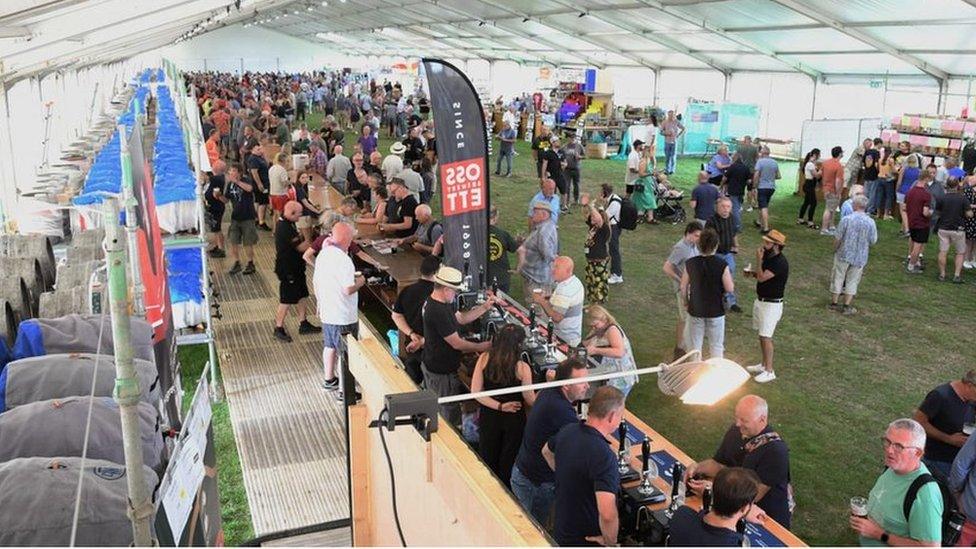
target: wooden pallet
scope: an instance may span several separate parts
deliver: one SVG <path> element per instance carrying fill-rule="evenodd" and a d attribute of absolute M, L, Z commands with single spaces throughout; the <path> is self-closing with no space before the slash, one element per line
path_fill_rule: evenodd
<path fill-rule="evenodd" d="M 273 272 L 274 250 L 272 233 L 261 232 L 255 260 L 258 272 L 252 275 L 228 276 L 231 259 L 213 260 L 211 266 L 223 318 L 214 322 L 223 382 L 240 459 L 255 535 L 259 536 L 349 517 L 343 409 L 333 396 L 322 389 L 322 342 L 319 334 L 298 336 L 298 319 L 287 318 L 286 328 L 295 340 L 291 343 L 282 343 L 273 338 L 273 318 L 277 304 L 278 282 Z M 314 541 L 314 545 L 348 544 L 348 532 L 344 535 L 335 532 Z M 313 298 L 310 318 L 317 324 Z"/>

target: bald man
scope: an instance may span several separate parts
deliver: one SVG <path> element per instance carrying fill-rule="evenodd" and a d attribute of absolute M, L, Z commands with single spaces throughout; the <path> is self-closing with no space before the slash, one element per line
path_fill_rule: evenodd
<path fill-rule="evenodd" d="M 574 274 L 574 260 L 567 256 L 557 256 L 553 262 L 552 271 L 552 276 L 555 286 L 550 296 L 544 296 L 542 292 L 534 292 L 531 297 L 555 323 L 554 334 L 571 346 L 580 345 L 582 333 L 583 306 L 585 298 L 585 292 L 583 284 Z"/>
<path fill-rule="evenodd" d="M 318 304 L 319 315 L 322 322 L 324 344 L 323 355 L 323 365 L 325 377 L 322 387 L 328 391 L 335 391 L 341 387 L 336 370 L 337 351 L 345 334 L 352 334 L 358 338 L 358 291 L 365 283 L 364 277 L 356 272 L 348 251 L 356 229 L 344 222 L 339 222 L 333 226 L 331 237 L 327 238 L 315 261 L 313 285 Z M 342 391 L 337 391 L 338 400 L 343 400 Z"/>
<path fill-rule="evenodd" d="M 310 244 L 300 235 L 295 223 L 301 218 L 303 209 L 298 201 L 289 201 L 284 204 L 283 209 L 277 220 L 274 234 L 276 251 L 275 264 L 275 273 L 279 280 L 279 302 L 275 319 L 274 338 L 284 342 L 291 342 L 292 338 L 284 328 L 284 323 L 289 307 L 295 307 L 296 313 L 300 320 L 298 334 L 320 333 L 321 328 L 313 325 L 307 320 L 307 299 L 309 295 L 305 273 L 305 263 L 301 257 Z"/>
<path fill-rule="evenodd" d="M 205 215 L 206 227 L 210 237 L 211 247 L 209 251 L 210 256 L 214 258 L 222 258 L 226 257 L 224 236 L 222 232 L 222 221 L 225 211 L 225 206 L 228 200 L 226 196 L 226 180 L 224 174 L 227 166 L 221 159 L 212 165 L 212 172 L 208 177 L 204 175 L 206 186 L 204 193 L 206 208 Z"/>
<path fill-rule="evenodd" d="M 429 255 L 433 252 L 435 244 L 444 232 L 440 222 L 433 218 L 432 211 L 428 205 L 424 204 L 420 204 L 414 209 L 418 224 L 417 228 L 413 235 L 397 240 L 399 246 L 410 246 L 415 251 L 424 255 Z"/>
<path fill-rule="evenodd" d="M 689 488 L 699 493 L 718 472 L 726 467 L 742 467 L 755 471 L 761 482 L 756 500 L 758 505 L 768 515 L 786 528 L 790 527 L 793 499 L 789 465 L 789 449 L 778 433 L 768 423 L 768 406 L 765 400 L 755 395 L 745 395 L 735 406 L 734 424 L 727 431 L 719 447 L 712 458 L 689 466 L 685 474 Z"/>
<path fill-rule="evenodd" d="M 328 162 L 326 167 L 325 180 L 340 189 L 345 189 L 348 173 L 353 167 L 351 160 L 344 154 L 342 145 L 335 145 L 333 148 L 333 155 Z M 362 155 L 357 153 L 354 157 L 358 156 L 361 162 Z"/>

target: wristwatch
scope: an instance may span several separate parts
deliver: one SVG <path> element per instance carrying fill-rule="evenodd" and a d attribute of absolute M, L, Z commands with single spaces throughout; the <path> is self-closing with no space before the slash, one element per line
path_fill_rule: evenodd
<path fill-rule="evenodd" d="M 880 537 L 879 540 L 883 543 L 888 544 L 889 540 L 889 535 L 885 530 Z"/>

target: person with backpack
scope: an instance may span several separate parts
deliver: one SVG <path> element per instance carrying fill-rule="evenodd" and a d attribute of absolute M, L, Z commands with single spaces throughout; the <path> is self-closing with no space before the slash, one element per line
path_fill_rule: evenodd
<path fill-rule="evenodd" d="M 969 436 L 958 453 L 952 465 L 947 484 L 950 492 L 956 497 L 965 520 L 957 546 L 973 546 L 976 541 L 976 437 Z"/>
<path fill-rule="evenodd" d="M 601 195 L 606 205 L 605 209 L 611 230 L 611 235 L 609 243 L 610 267 L 609 285 L 623 283 L 622 268 L 622 258 L 620 250 L 620 238 L 622 230 L 636 230 L 638 215 L 636 208 L 630 199 L 622 197 L 615 193 L 612 184 L 604 183 L 601 187 Z"/>
<path fill-rule="evenodd" d="M 943 493 L 940 486 L 922 461 L 926 439 L 925 429 L 915 420 L 904 418 L 891 422 L 882 438 L 885 469 L 869 493 L 866 517 L 851 515 L 849 520 L 851 528 L 858 534 L 861 546 L 899 546 L 914 545 L 939 546 L 943 541 L 943 513 L 945 509 Z"/>
<path fill-rule="evenodd" d="M 443 229 L 442 224 L 433 217 L 431 208 L 425 204 L 421 204 L 416 207 L 415 213 L 417 220 L 417 228 L 413 235 L 397 240 L 399 246 L 411 246 L 413 250 L 424 255 L 430 255 L 433 251 L 434 245 L 443 234 Z"/>

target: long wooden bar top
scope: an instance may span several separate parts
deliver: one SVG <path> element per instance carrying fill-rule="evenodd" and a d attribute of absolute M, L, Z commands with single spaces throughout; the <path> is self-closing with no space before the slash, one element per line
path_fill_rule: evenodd
<path fill-rule="evenodd" d="M 692 458 L 648 425 L 638 417 L 629 411 L 625 411 L 624 419 L 631 425 L 651 439 L 651 455 L 663 451 L 686 466 L 696 462 Z M 771 518 L 767 518 L 762 525 L 774 538 L 785 546 L 794 547 L 803 547 L 808 546 L 801 539 Z M 654 481 L 655 486 L 661 490 L 668 498 L 666 502 L 647 505 L 648 510 L 655 511 L 667 508 L 670 504 L 670 485 L 663 477 L 664 471 L 659 471 L 659 476 Z M 641 445 L 639 443 L 630 445 L 631 465 L 636 471 L 640 471 L 642 466 Z M 701 498 L 689 493 L 686 498 L 685 504 L 697 510 L 701 510 Z M 618 448 L 619 441 L 611 436 L 607 438 L 614 444 L 614 451 Z M 639 485 L 639 480 L 623 484 L 627 487 Z M 752 524 L 749 528 L 756 528 Z"/>

